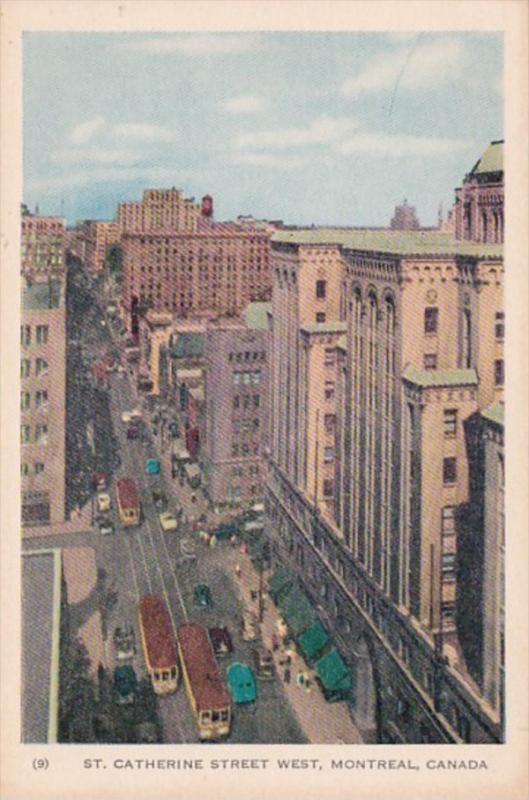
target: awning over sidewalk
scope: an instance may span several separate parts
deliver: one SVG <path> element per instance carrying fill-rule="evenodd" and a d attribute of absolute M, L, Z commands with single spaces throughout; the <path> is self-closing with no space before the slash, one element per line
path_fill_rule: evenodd
<path fill-rule="evenodd" d="M 346 696 L 352 687 L 352 677 L 350 671 L 337 651 L 333 649 L 316 663 L 315 668 L 322 685 L 326 699 L 330 700 L 341 699 Z"/>
<path fill-rule="evenodd" d="M 297 642 L 301 650 L 304 657 L 309 661 L 313 660 L 314 658 L 322 649 L 329 640 L 329 637 L 321 622 L 317 621 L 297 638 Z"/>
<path fill-rule="evenodd" d="M 275 603 L 278 603 L 280 596 L 290 589 L 294 582 L 294 576 L 285 565 L 278 566 L 268 582 L 268 587 L 269 593 Z"/>
<path fill-rule="evenodd" d="M 316 623 L 318 621 L 316 613 L 306 596 L 298 587 L 294 586 L 285 597 L 280 599 L 279 606 L 289 629 L 292 635 L 296 637 Z"/>

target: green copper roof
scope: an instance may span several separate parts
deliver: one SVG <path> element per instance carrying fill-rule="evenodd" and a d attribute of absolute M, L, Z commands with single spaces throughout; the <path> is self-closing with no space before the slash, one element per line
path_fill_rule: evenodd
<path fill-rule="evenodd" d="M 318 323 L 308 323 L 301 325 L 301 330 L 306 333 L 313 334 L 324 333 L 344 333 L 347 329 L 347 325 L 345 322 L 335 321 L 328 321 L 330 322 Z"/>
<path fill-rule="evenodd" d="M 502 258 L 502 244 L 483 244 L 457 240 L 448 232 L 433 230 L 421 230 L 405 231 L 385 229 L 346 229 L 316 228 L 277 231 L 272 238 L 272 243 L 291 243 L 295 245 L 336 245 L 348 250 L 367 251 L 405 256 L 467 256 L 497 258 Z"/>
<path fill-rule="evenodd" d="M 53 309 L 59 308 L 63 303 L 64 296 L 63 291 L 63 282 L 59 280 L 53 280 L 51 281 L 35 282 L 24 287 L 22 295 L 22 308 L 26 311 Z"/>
<path fill-rule="evenodd" d="M 469 385 L 474 385 L 478 383 L 476 371 L 473 369 L 451 369 L 429 370 L 418 369 L 409 366 L 404 370 L 403 377 L 406 381 L 422 387 L 443 387 Z"/>
<path fill-rule="evenodd" d="M 270 302 L 251 302 L 246 308 L 243 313 L 243 318 L 245 323 L 248 328 L 257 329 L 268 329 L 268 315 L 272 307 Z"/>
<path fill-rule="evenodd" d="M 499 141 L 493 141 L 486 149 L 483 154 L 470 173 L 472 175 L 499 172 L 503 172 L 503 140 Z"/>
<path fill-rule="evenodd" d="M 500 403 L 493 403 L 481 412 L 482 417 L 488 421 L 492 422 L 502 427 L 504 426 L 504 405 Z"/>

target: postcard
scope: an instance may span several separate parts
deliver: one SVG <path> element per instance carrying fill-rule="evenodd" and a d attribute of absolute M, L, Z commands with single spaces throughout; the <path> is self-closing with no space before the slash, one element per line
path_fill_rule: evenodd
<path fill-rule="evenodd" d="M 2 798 L 36 798 L 359 798 L 527 798 L 527 259 L 528 253 L 527 4 L 519 2 L 121 2 L 7 2 L 2 7 L 2 590 Z"/>

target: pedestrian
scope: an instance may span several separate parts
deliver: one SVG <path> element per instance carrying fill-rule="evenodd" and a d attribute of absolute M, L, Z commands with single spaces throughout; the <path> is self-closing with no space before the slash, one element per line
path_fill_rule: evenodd
<path fill-rule="evenodd" d="M 284 671 L 284 683 L 286 684 L 290 684 L 291 674 L 290 668 L 287 666 Z"/>
<path fill-rule="evenodd" d="M 273 652 L 277 652 L 279 649 L 279 641 L 278 636 L 274 633 L 273 632 L 271 639 Z"/>
<path fill-rule="evenodd" d="M 239 564 L 237 562 L 235 565 L 235 574 L 237 578 L 240 578 L 241 576 L 241 568 Z"/>
<path fill-rule="evenodd" d="M 217 537 L 213 534 L 210 539 L 209 544 L 211 548 L 215 547 L 217 543 Z"/>

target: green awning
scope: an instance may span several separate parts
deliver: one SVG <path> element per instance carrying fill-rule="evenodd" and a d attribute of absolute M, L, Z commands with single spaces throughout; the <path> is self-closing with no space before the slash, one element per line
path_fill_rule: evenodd
<path fill-rule="evenodd" d="M 281 595 L 291 588 L 294 581 L 294 577 L 288 568 L 284 565 L 280 565 L 269 579 L 268 586 L 269 594 L 276 603 Z"/>
<path fill-rule="evenodd" d="M 313 659 L 321 650 L 328 641 L 329 637 L 320 621 L 319 620 L 298 637 L 297 642 L 305 658 L 309 660 Z"/>
<path fill-rule="evenodd" d="M 330 692 L 343 692 L 352 689 L 352 679 L 350 671 L 337 651 L 333 649 L 316 663 L 315 667 L 324 689 Z"/>
<path fill-rule="evenodd" d="M 285 597 L 281 599 L 279 605 L 288 627 L 292 635 L 296 637 L 317 622 L 317 616 L 315 611 L 305 594 L 297 587 L 293 587 Z"/>

